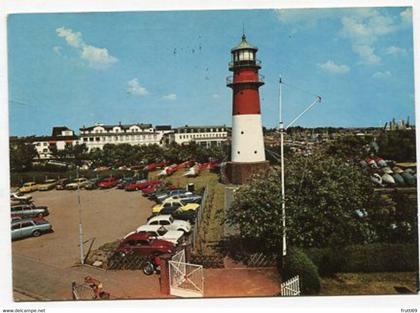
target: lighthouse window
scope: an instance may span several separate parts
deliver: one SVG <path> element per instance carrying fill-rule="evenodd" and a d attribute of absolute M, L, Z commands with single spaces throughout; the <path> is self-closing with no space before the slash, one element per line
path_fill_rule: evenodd
<path fill-rule="evenodd" d="M 241 134 L 244 134 L 244 131 L 241 131 Z"/>
<path fill-rule="evenodd" d="M 244 60 L 250 60 L 250 52 L 249 51 L 245 51 L 244 54 Z"/>
<path fill-rule="evenodd" d="M 255 149 L 254 154 L 257 154 L 257 151 Z"/>
<path fill-rule="evenodd" d="M 240 61 L 244 60 L 244 53 L 245 52 L 241 51 L 239 53 L 239 59 Z"/>
<path fill-rule="evenodd" d="M 237 154 L 240 154 L 240 151 L 237 151 Z"/>

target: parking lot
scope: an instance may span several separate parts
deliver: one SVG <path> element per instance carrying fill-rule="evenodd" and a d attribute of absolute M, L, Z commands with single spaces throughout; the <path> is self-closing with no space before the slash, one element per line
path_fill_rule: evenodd
<path fill-rule="evenodd" d="M 79 209 L 76 191 L 60 191 L 52 190 L 50 191 L 32 193 L 35 205 L 47 205 L 51 214 L 45 218 L 53 225 L 54 232 L 35 238 L 29 238 L 22 240 L 14 241 L 12 245 L 13 254 L 17 254 L 34 258 L 40 262 L 60 267 L 69 267 L 80 261 L 79 234 Z M 80 195 L 82 223 L 85 241 L 94 239 L 92 250 L 105 243 L 111 242 L 121 238 L 144 223 L 151 212 L 151 207 L 154 203 L 143 197 L 140 192 L 127 192 L 115 189 L 107 190 L 81 190 Z M 90 245 L 90 241 L 85 243 L 85 253 Z"/>

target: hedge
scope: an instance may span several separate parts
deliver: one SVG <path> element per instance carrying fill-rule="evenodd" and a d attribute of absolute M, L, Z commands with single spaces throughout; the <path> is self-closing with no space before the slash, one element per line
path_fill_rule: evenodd
<path fill-rule="evenodd" d="M 324 249 L 316 248 L 306 249 L 305 252 L 318 268 L 321 275 L 328 275 L 340 272 L 393 272 L 418 271 L 418 249 L 416 244 L 391 244 L 379 243 L 377 244 L 355 245 L 334 249 L 328 248 Z"/>
<path fill-rule="evenodd" d="M 316 265 L 312 262 L 310 258 L 301 250 L 293 247 L 290 247 L 287 255 L 284 262 L 284 267 L 282 267 L 281 259 L 279 260 L 278 265 L 279 272 L 281 272 L 282 280 L 285 281 L 299 274 L 301 293 L 304 295 L 315 295 L 319 293 L 320 289 L 320 279 Z"/>

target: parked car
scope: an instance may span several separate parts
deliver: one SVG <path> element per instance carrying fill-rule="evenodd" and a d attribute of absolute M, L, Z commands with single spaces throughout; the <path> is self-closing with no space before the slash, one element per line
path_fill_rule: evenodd
<path fill-rule="evenodd" d="M 91 178 L 93 179 L 89 179 L 88 183 L 86 184 L 84 188 L 88 190 L 98 189 L 96 188 L 98 188 L 97 184 L 99 180 L 99 178 Z"/>
<path fill-rule="evenodd" d="M 89 182 L 87 178 L 77 178 L 72 182 L 66 185 L 65 186 L 66 189 L 71 190 L 75 190 L 79 188 L 80 189 L 85 188 L 85 187 Z"/>
<path fill-rule="evenodd" d="M 148 187 L 148 186 L 152 186 L 161 184 L 161 181 L 157 180 L 139 180 L 141 181 L 137 181 L 129 183 L 125 188 L 126 191 L 142 190 Z"/>
<path fill-rule="evenodd" d="M 118 183 L 119 181 L 120 180 L 114 177 L 110 176 L 102 180 L 97 183 L 97 186 L 102 189 L 112 188 L 116 186 Z"/>
<path fill-rule="evenodd" d="M 44 217 L 49 215 L 48 207 L 44 206 L 36 206 L 32 204 L 22 204 L 18 205 L 15 205 L 11 207 L 11 214 L 12 218 L 15 217 Z"/>
<path fill-rule="evenodd" d="M 11 201 L 18 201 L 23 203 L 27 203 L 32 201 L 32 196 L 30 195 L 24 195 L 23 193 L 19 192 L 13 192 L 15 193 L 11 193 L 10 197 Z"/>
<path fill-rule="evenodd" d="M 138 227 L 136 231 L 133 233 L 145 233 L 150 234 L 151 238 L 163 240 L 168 241 L 176 245 L 177 244 L 181 242 L 184 238 L 184 233 L 183 231 L 169 230 L 164 227 L 165 226 L 157 225 L 143 225 L 139 227 Z M 129 235 L 132 234 L 131 232 Z"/>
<path fill-rule="evenodd" d="M 182 200 L 177 199 L 175 200 L 170 200 L 163 202 L 165 203 L 155 205 L 152 209 L 152 213 L 158 213 L 164 208 L 172 207 L 176 207 L 183 211 L 187 211 L 191 210 L 195 211 L 199 209 L 200 205 L 196 203 L 187 203 Z"/>
<path fill-rule="evenodd" d="M 64 190 L 66 185 L 71 181 L 67 178 L 63 178 L 58 180 L 56 186 L 56 190 Z"/>
<path fill-rule="evenodd" d="M 187 221 L 191 224 L 194 224 L 196 220 L 196 212 L 194 211 L 184 211 L 177 209 L 171 213 L 171 216 L 176 220 L 182 220 Z M 163 210 L 159 213 L 162 214 L 164 213 L 164 210 Z"/>
<path fill-rule="evenodd" d="M 125 177 L 120 180 L 120 181 L 117 185 L 117 189 L 125 189 L 126 185 L 127 185 L 135 180 L 134 179 L 133 177 Z"/>
<path fill-rule="evenodd" d="M 171 215 L 158 215 L 151 218 L 147 221 L 147 225 L 160 225 L 165 226 L 165 228 L 169 230 L 174 230 L 183 231 L 188 234 L 191 230 L 191 225 L 188 221 L 178 220 L 174 219 Z"/>
<path fill-rule="evenodd" d="M 181 220 L 189 222 L 191 225 L 195 224 L 196 218 L 196 212 L 194 211 L 183 211 L 176 207 L 168 207 L 170 208 L 166 208 L 162 209 L 159 213 L 152 214 L 147 220 L 149 220 L 154 217 L 158 215 L 170 215 L 176 220 Z"/>
<path fill-rule="evenodd" d="M 43 219 L 21 219 L 12 221 L 11 226 L 11 234 L 12 240 L 14 240 L 34 236 L 32 237 L 37 237 L 44 233 L 53 231 L 51 224 L 47 221 Z"/>
<path fill-rule="evenodd" d="M 128 254 L 135 253 L 141 256 L 154 256 L 163 254 L 167 253 L 171 253 L 171 254 L 175 252 L 175 246 L 173 243 L 163 240 L 155 239 L 147 233 L 133 233 L 122 240 L 117 248 L 115 252 L 120 254 L 124 256 Z"/>
<path fill-rule="evenodd" d="M 38 189 L 38 184 L 35 182 L 27 182 L 26 184 L 25 182 L 21 188 L 19 188 L 19 192 L 22 193 L 27 193 L 35 191 L 39 190 Z"/>
<path fill-rule="evenodd" d="M 169 201 L 176 200 L 182 200 L 182 202 L 187 203 L 200 203 L 202 198 L 201 196 L 191 193 L 186 193 L 184 194 L 171 196 L 171 197 L 165 199 L 162 203 L 165 203 Z"/>
<path fill-rule="evenodd" d="M 46 191 L 51 190 L 55 188 L 57 184 L 57 180 L 55 179 L 46 179 L 44 183 L 40 184 L 38 188 L 39 191 Z"/>
<path fill-rule="evenodd" d="M 156 195 L 156 199 L 153 199 L 159 203 L 162 203 L 165 199 L 170 197 L 173 196 L 187 194 L 191 195 L 192 193 L 184 189 L 175 189 Z"/>

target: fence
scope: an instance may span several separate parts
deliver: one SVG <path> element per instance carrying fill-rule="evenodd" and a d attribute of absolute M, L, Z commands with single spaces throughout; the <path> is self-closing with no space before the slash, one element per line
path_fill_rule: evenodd
<path fill-rule="evenodd" d="M 199 233 L 198 235 L 200 225 L 205 207 L 208 195 L 208 186 L 206 186 L 201 200 L 200 207 L 197 214 L 191 237 L 191 242 L 193 250 L 194 249 L 199 238 Z"/>
<path fill-rule="evenodd" d="M 108 258 L 107 264 L 106 265 L 106 269 L 111 270 L 142 270 L 148 261 L 150 261 L 150 257 L 140 256 L 135 253 L 130 253 L 130 254 L 123 256 L 119 254 L 115 254 Z"/>
<path fill-rule="evenodd" d="M 298 275 L 294 277 L 281 284 L 281 296 L 296 296 L 300 295 L 299 277 Z"/>
<path fill-rule="evenodd" d="M 268 267 L 275 266 L 276 264 L 276 257 L 274 256 L 268 256 L 262 253 L 255 253 L 251 255 L 244 259 L 244 263 L 249 267 Z"/>

